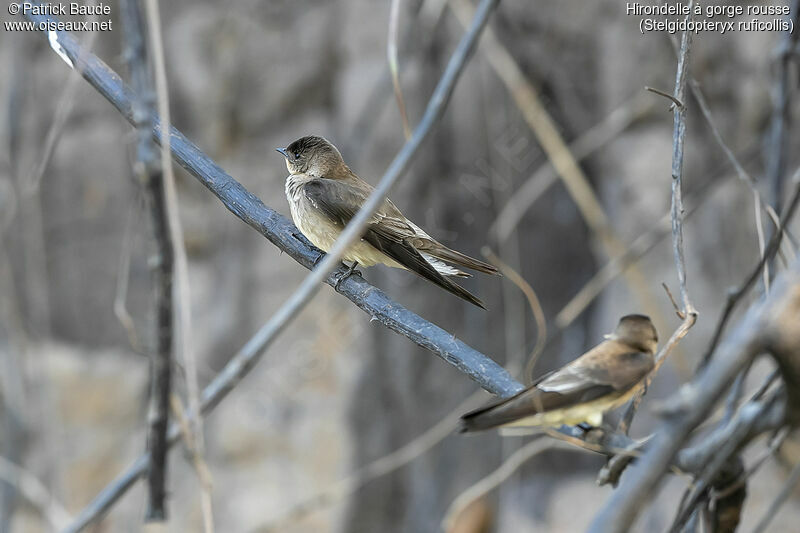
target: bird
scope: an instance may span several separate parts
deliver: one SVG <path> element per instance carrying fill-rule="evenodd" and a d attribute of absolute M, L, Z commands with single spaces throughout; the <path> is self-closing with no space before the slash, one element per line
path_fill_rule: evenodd
<path fill-rule="evenodd" d="M 568 364 L 539 378 L 534 384 L 513 396 L 493 404 L 461 416 L 461 432 L 479 431 L 499 427 L 558 427 L 562 425 L 601 426 L 603 414 L 625 403 L 637 389 L 637 385 L 648 375 L 655 365 L 654 355 L 658 344 L 657 332 L 649 317 L 637 313 L 621 317 L 613 333 L 604 336 L 605 340 Z"/>
<path fill-rule="evenodd" d="M 372 186 L 363 180 L 348 167 L 339 151 L 331 142 L 320 136 L 305 136 L 278 150 L 284 157 L 289 174 L 285 182 L 285 190 L 293 221 L 302 234 L 321 250 L 328 252 L 346 225 L 356 214 L 373 190 Z M 472 276 L 459 268 L 465 268 L 488 274 L 499 275 L 499 271 L 494 266 L 444 246 L 410 220 L 387 198 L 371 218 L 361 238 L 344 253 L 343 260 L 353 262 L 345 277 L 351 274 L 358 265 L 371 266 L 378 264 L 409 270 L 468 302 L 485 309 L 484 302 L 449 278 L 463 278 Z"/>

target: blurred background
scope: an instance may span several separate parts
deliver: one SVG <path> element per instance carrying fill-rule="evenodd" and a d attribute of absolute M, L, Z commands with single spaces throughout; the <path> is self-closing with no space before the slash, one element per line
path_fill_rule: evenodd
<path fill-rule="evenodd" d="M 677 60 L 668 34 L 639 32 L 639 17 L 625 16 L 625 2 L 503 0 L 489 25 L 500 46 L 478 49 L 458 84 L 446 113 L 391 196 L 406 215 L 444 243 L 475 257 L 486 244 L 536 290 L 547 322 L 546 347 L 535 369 L 537 375 L 562 365 L 602 339 L 623 313 L 648 313 L 664 340 L 680 324 L 660 283 L 678 289 L 669 231 L 672 118 L 667 99 L 643 90 L 647 85 L 672 93 Z M 112 479 L 144 451 L 148 396 L 148 347 L 152 341 L 151 233 L 132 171 L 134 131 L 94 89 L 71 74 L 39 33 L 2 31 L 0 46 L 0 532 L 49 531 L 46 515 L 74 516 Z M 438 358 L 376 322 L 325 286 L 235 391 L 204 422 L 216 531 L 436 532 L 455 498 L 529 441 L 531 437 L 501 438 L 494 432 L 471 436 L 429 431 L 444 419 L 490 399 L 490 394 L 463 404 L 479 387 Z M 161 3 L 172 123 L 267 205 L 287 216 L 284 160 L 275 150 L 306 134 L 323 135 L 339 147 L 352 170 L 374 185 L 405 140 L 386 59 L 389 1 L 174 1 Z M 308 272 L 227 211 L 216 198 L 181 169 L 175 170 L 190 271 L 192 334 L 202 387 L 299 284 Z M 759 258 L 752 190 L 732 171 L 693 98 L 689 105 L 684 183 L 687 214 L 685 240 L 689 288 L 701 317 L 654 382 L 631 432 L 637 437 L 653 428 L 652 404 L 688 380 L 709 339 L 729 287 L 738 285 Z M 720 132 L 767 199 L 775 200 L 767 175 L 778 48 L 785 36 L 777 31 L 697 35 L 690 62 Z M 515 471 L 504 483 L 454 516 L 451 532 L 581 531 L 613 490 L 594 483 L 603 458 L 580 449 L 544 449 Z M 364 277 L 399 302 L 499 362 L 519 369 L 542 336 L 523 293 L 508 279 L 477 275 L 464 283 L 490 308 L 486 313 L 405 272 L 374 267 Z M 401 85 L 411 127 L 418 122 L 435 85 L 464 30 L 454 9 L 465 2 L 407 0 L 400 3 L 398 42 Z M 509 56 L 571 149 L 599 200 L 599 210 L 582 211 L 556 173 L 497 66 L 498 49 Z M 169 531 L 202 531 L 200 481 L 185 453 L 177 449 L 169 461 Z M 742 531 L 752 528 L 800 455 L 790 440 L 750 481 Z M 141 530 L 145 493 L 140 482 L 91 532 Z M 674 476 L 635 526 L 637 531 L 662 531 L 670 524 L 686 480 Z M 118 5 L 112 2 L 113 31 L 97 34 L 92 50 L 127 80 Z M 608 262 L 636 242 L 638 253 L 626 273 L 598 286 L 596 297 L 574 299 Z M 796 500 L 774 517 L 772 531 L 794 531 L 800 511 Z M 414 441 L 413 446 L 379 464 L 373 479 L 341 484 L 358 470 Z M 786 176 L 800 164 L 796 129 L 789 122 Z M 37 487 L 40 501 L 19 494 L 13 464 Z M 753 371 L 752 386 L 770 369 L 765 363 Z M 176 388 L 185 392 L 185 374 L 178 370 Z M 795 93 L 788 115 L 798 116 Z"/>

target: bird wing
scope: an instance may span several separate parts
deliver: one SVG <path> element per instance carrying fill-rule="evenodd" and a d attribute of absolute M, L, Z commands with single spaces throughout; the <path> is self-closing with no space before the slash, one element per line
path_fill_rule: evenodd
<path fill-rule="evenodd" d="M 534 385 L 509 398 L 462 416 L 465 430 L 478 430 L 501 426 L 532 415 L 593 401 L 611 394 L 623 393 L 629 390 L 648 374 L 654 365 L 652 354 L 629 350 L 619 350 L 620 345 L 612 346 L 607 340 L 569 364 L 540 378 Z M 609 353 L 609 349 L 615 349 L 616 353 Z"/>
<path fill-rule="evenodd" d="M 362 239 L 383 253 L 417 274 L 456 295 L 480 307 L 485 308 L 480 300 L 465 289 L 446 278 L 435 269 L 414 246 L 412 241 L 416 233 L 399 211 L 390 201 L 386 200 L 369 221 Z M 369 192 L 339 181 L 322 178 L 315 178 L 303 184 L 303 193 L 314 206 L 343 228 L 355 215 L 366 200 Z"/>
<path fill-rule="evenodd" d="M 607 386 L 616 391 L 625 391 L 637 383 L 652 370 L 654 364 L 653 355 L 633 349 L 626 345 L 612 340 L 601 343 L 580 357 L 556 371 L 544 377 L 537 382 L 537 387 L 545 391 L 568 393 L 585 390 L 594 386 Z"/>

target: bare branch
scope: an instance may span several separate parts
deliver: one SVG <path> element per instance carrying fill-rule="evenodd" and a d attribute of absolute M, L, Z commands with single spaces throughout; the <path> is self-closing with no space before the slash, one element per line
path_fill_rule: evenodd
<path fill-rule="evenodd" d="M 687 286 L 683 241 L 683 220 L 684 214 L 682 198 L 682 186 L 684 151 L 686 128 L 686 105 L 677 105 L 673 111 L 674 119 L 672 169 L 672 198 L 671 213 L 674 253 L 680 287 L 684 316 L 688 317 L 697 313 L 691 302 Z M 674 97 L 678 102 L 685 102 L 685 92 L 687 80 L 692 37 L 692 32 L 684 31 L 682 37 L 675 84 Z M 693 17 L 694 1 L 690 0 L 687 8 L 689 12 L 685 20 L 691 21 Z"/>
<path fill-rule="evenodd" d="M 792 78 L 790 74 L 789 64 L 795 47 L 798 41 L 798 31 L 786 32 L 778 47 L 776 72 L 772 94 L 773 104 L 773 112 L 770 126 L 766 177 L 771 186 L 771 203 L 776 210 L 780 210 L 787 162 L 787 149 L 789 145 L 788 134 L 791 116 L 790 95 L 792 88 Z M 793 20 L 793 29 L 800 20 L 800 0 L 794 0 L 790 8 L 790 15 Z"/>
<path fill-rule="evenodd" d="M 114 303 L 113 304 L 113 310 L 115 315 L 125 330 L 127 334 L 129 342 L 134 351 L 142 352 L 143 348 L 140 344 L 133 319 L 128 311 L 126 302 L 129 284 L 131 251 L 133 238 L 133 227 L 139 212 L 135 201 L 130 208 L 125 227 L 120 254 L 120 259 L 118 268 Z"/>
<path fill-rule="evenodd" d="M 673 107 L 679 108 L 683 108 L 684 106 L 683 102 L 674 95 L 665 92 L 655 88 L 647 86 L 645 86 L 645 90 L 666 98 L 673 102 Z"/>
<path fill-rule="evenodd" d="M 137 159 L 133 169 L 143 186 L 156 246 L 155 256 L 151 260 L 155 290 L 156 323 L 154 352 L 151 356 L 151 367 L 150 408 L 148 416 L 149 428 L 147 438 L 147 446 L 151 459 L 148 471 L 148 502 L 145 520 L 162 521 L 166 519 L 165 499 L 166 495 L 167 455 L 167 432 L 169 420 L 169 399 L 171 391 L 171 381 L 173 338 L 173 276 L 174 254 L 172 235 L 169 228 L 168 213 L 163 176 L 163 169 L 158 160 L 151 134 L 153 123 L 153 89 L 149 54 L 145 37 L 147 30 L 138 3 L 134 0 L 126 0 L 122 5 L 126 54 L 134 88 L 140 96 L 133 101 L 134 122 L 138 131 L 137 142 Z"/>

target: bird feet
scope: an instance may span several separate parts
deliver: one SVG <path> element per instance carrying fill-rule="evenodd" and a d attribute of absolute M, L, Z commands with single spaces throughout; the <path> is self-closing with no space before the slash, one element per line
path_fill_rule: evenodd
<path fill-rule="evenodd" d="M 358 263 L 356 260 L 349 268 L 345 273 L 338 277 L 337 281 L 334 287 L 334 289 L 338 291 L 341 283 L 352 275 L 355 274 L 361 277 L 361 272 L 356 270 Z"/>

